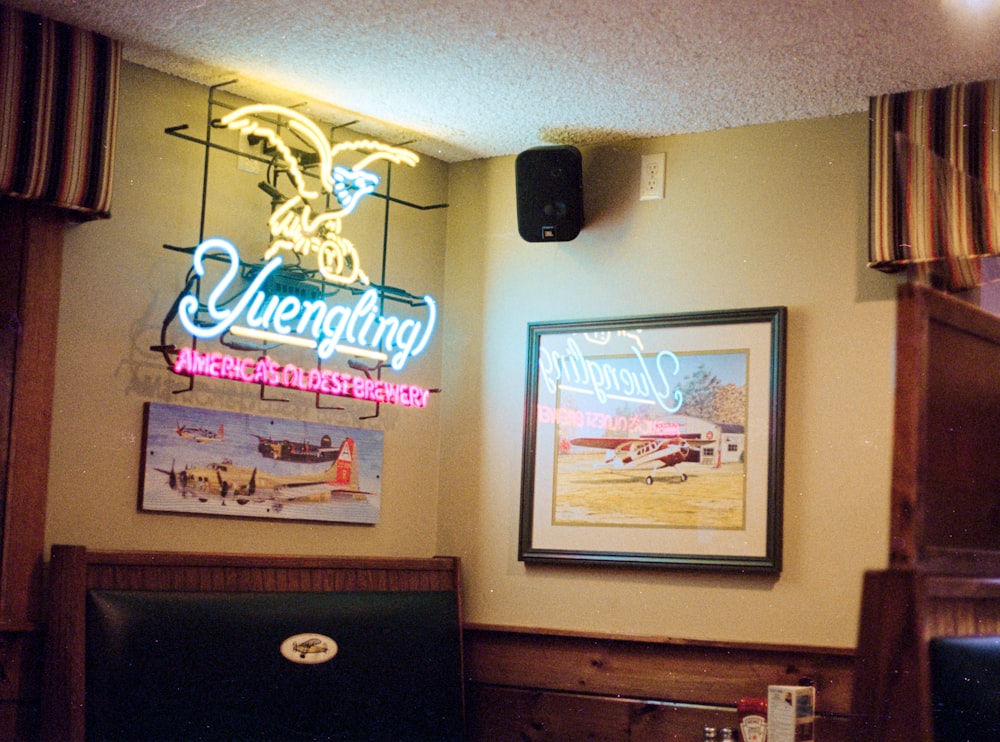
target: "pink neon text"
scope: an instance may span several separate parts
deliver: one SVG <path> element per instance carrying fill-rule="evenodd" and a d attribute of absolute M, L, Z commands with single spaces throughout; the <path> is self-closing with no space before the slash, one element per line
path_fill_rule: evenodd
<path fill-rule="evenodd" d="M 173 366 L 174 373 L 191 376 L 203 376 L 303 391 L 411 407 L 426 407 L 430 391 L 414 385 L 399 384 L 318 368 L 304 369 L 292 364 L 281 365 L 269 357 L 242 358 L 216 352 L 202 353 L 192 348 L 182 348 Z"/>

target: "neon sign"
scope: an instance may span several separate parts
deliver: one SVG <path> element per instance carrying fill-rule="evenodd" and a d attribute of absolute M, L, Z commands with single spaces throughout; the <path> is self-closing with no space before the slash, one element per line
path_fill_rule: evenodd
<path fill-rule="evenodd" d="M 267 261 L 283 249 L 303 255 L 316 254 L 320 273 L 328 281 L 344 285 L 360 282 L 367 285 L 370 281 L 360 266 L 357 252 L 353 244 L 341 235 L 341 219 L 352 212 L 363 197 L 374 192 L 379 182 L 378 176 L 364 169 L 375 161 L 384 160 L 397 164 L 416 165 L 420 158 L 411 151 L 370 140 L 347 142 L 331 145 L 315 123 L 295 110 L 267 104 L 256 104 L 236 109 L 221 119 L 221 124 L 249 136 L 255 136 L 267 140 L 281 155 L 297 193 L 273 212 L 268 222 L 272 240 L 264 257 Z M 285 120 L 290 131 L 312 146 L 318 158 L 319 191 L 307 186 L 303 169 L 293 149 L 286 144 L 276 129 L 253 117 L 272 113 Z M 351 168 L 333 165 L 334 158 L 345 151 L 368 150 L 368 154 Z M 319 198 L 322 194 L 333 195 L 341 208 L 330 211 L 323 211 L 314 216 L 309 201 Z"/>
<path fill-rule="evenodd" d="M 431 392 L 418 386 L 394 383 L 317 368 L 304 369 L 292 364 L 281 364 L 267 356 L 257 358 L 233 356 L 216 352 L 202 353 L 192 348 L 185 348 L 180 350 L 172 369 L 175 373 L 192 376 L 196 375 L 330 395 L 411 407 L 425 407 Z"/>
<path fill-rule="evenodd" d="M 365 290 L 353 305 L 329 305 L 321 299 L 303 300 L 293 296 L 268 295 L 263 288 L 267 278 L 282 266 L 282 256 L 275 256 L 262 268 L 232 307 L 226 301 L 239 271 L 240 259 L 235 246 L 220 237 L 204 241 L 194 252 L 193 269 L 199 277 L 205 277 L 205 255 L 212 252 L 221 252 L 230 260 L 226 272 L 209 294 L 206 310 L 214 323 L 206 325 L 200 321 L 200 300 L 193 294 L 184 295 L 178 306 L 178 318 L 190 335 L 201 338 L 215 338 L 228 331 L 235 335 L 297 345 L 315 350 L 318 358 L 326 360 L 336 353 L 357 355 L 388 363 L 396 371 L 401 371 L 411 357 L 418 355 L 427 347 L 436 323 L 436 303 L 430 295 L 422 298 L 428 314 L 425 321 L 380 314 L 379 292 L 374 288 Z"/>
<path fill-rule="evenodd" d="M 260 186 L 273 197 L 268 227 L 270 238 L 260 267 L 248 273 L 235 245 L 220 236 L 203 240 L 193 251 L 192 265 L 193 279 L 176 304 L 176 317 L 193 338 L 217 339 L 226 334 L 265 342 L 290 345 L 313 351 L 321 362 L 338 354 L 374 360 L 377 370 L 386 365 L 398 372 L 426 349 L 434 333 L 438 308 L 432 296 L 408 297 L 407 317 L 384 311 L 387 298 L 380 287 L 372 286 L 353 243 L 342 234 L 343 222 L 366 196 L 374 193 L 381 179 L 365 168 L 379 161 L 415 167 L 420 157 L 408 150 L 369 140 L 331 144 L 316 123 L 294 110 L 267 104 L 256 104 L 235 109 L 218 121 L 219 125 L 265 141 L 274 149 L 275 162 L 296 189 L 289 197 L 265 183 Z M 242 358 L 222 353 L 202 353 L 192 348 L 180 349 L 171 369 L 177 374 L 218 378 L 413 407 L 425 407 L 430 391 L 412 385 L 398 384 L 316 368 L 308 370 L 268 358 Z M 324 282 L 350 288 L 343 303 L 272 292 L 268 279 L 280 273 L 287 253 L 294 253 L 294 263 L 301 264 L 303 257 L 314 256 L 318 273 Z M 208 260 L 223 264 L 221 277 L 212 285 L 206 285 Z M 353 166 L 334 165 L 334 158 L 353 154 L 361 157 Z M 306 154 L 288 144 L 282 134 L 300 148 L 304 144 L 315 152 Z M 264 121 L 263 116 L 277 117 L 280 126 Z M 207 290 L 207 302 L 200 297 Z"/>

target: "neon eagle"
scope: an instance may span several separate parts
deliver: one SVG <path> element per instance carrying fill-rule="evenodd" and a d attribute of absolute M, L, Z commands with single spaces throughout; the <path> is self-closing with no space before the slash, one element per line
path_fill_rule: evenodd
<path fill-rule="evenodd" d="M 347 285 L 358 282 L 367 285 L 371 281 L 362 269 L 354 244 L 341 235 L 341 219 L 352 213 L 361 200 L 375 191 L 380 177 L 364 168 L 379 160 L 415 167 L 420 157 L 411 151 L 372 140 L 349 141 L 332 145 L 317 124 L 299 112 L 271 104 L 254 104 L 235 109 L 221 119 L 220 124 L 244 135 L 263 138 L 278 151 L 297 193 L 274 210 L 268 222 L 272 239 L 263 259 L 269 260 L 282 249 L 305 255 L 316 252 L 319 271 L 330 282 Z M 277 128 L 257 118 L 264 115 L 278 116 L 292 133 L 312 147 L 318 158 L 319 189 L 308 186 L 303 167 L 292 148 L 285 142 Z M 315 213 L 309 202 L 329 195 L 333 196 L 340 208 Z M 334 164 L 334 159 L 345 152 L 369 152 L 350 168 Z"/>

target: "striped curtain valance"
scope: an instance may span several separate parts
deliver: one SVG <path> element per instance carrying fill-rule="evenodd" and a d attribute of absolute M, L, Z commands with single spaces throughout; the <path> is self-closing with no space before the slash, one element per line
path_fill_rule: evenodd
<path fill-rule="evenodd" d="M 1000 80 L 880 96 L 871 99 L 871 170 L 870 267 L 890 271 L 908 268 L 920 279 L 950 290 L 968 289 L 984 282 L 983 257 L 1000 255 Z"/>
<path fill-rule="evenodd" d="M 109 217 L 121 47 L 110 39 L 35 15 L 0 5 L 0 195 L 43 202 L 72 211 L 75 219 Z"/>

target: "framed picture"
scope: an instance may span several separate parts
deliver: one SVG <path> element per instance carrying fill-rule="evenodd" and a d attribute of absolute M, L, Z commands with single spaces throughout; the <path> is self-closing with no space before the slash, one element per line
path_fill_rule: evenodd
<path fill-rule="evenodd" d="M 384 432 L 150 402 L 146 406 L 142 470 L 139 497 L 141 510 L 193 514 L 372 524 L 379 522 Z"/>
<path fill-rule="evenodd" d="M 785 307 L 773 307 L 601 320 L 533 323 L 528 326 L 528 356 L 523 450 L 519 559 L 527 563 L 645 566 L 779 573 L 781 568 L 784 399 Z"/>

